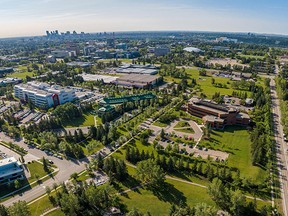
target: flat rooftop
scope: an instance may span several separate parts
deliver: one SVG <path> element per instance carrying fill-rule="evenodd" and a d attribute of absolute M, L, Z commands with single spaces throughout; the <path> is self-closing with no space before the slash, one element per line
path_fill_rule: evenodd
<path fill-rule="evenodd" d="M 11 157 L 7 158 L 0 160 L 0 170 L 1 168 L 1 167 L 9 164 L 17 162 L 17 161 L 14 157 Z"/>
<path fill-rule="evenodd" d="M 117 78 L 117 81 L 131 82 L 146 83 L 152 82 L 158 79 L 160 77 L 158 76 L 143 74 L 129 74 L 131 75 L 127 75 Z"/>
<path fill-rule="evenodd" d="M 113 76 L 104 75 L 94 74 L 84 74 L 86 73 L 82 74 L 82 76 L 85 82 L 86 81 L 96 81 L 103 80 L 104 83 L 110 83 L 116 80 L 119 77 Z"/>
<path fill-rule="evenodd" d="M 207 115 L 202 118 L 209 122 L 215 122 L 224 123 L 224 120 L 220 118 L 210 115 Z"/>

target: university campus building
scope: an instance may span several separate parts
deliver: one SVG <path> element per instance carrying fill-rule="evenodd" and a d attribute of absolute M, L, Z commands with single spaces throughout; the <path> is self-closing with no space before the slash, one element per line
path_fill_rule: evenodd
<path fill-rule="evenodd" d="M 0 160 L 0 185 L 15 181 L 16 179 L 20 180 L 25 178 L 24 169 L 23 171 L 22 164 L 13 157 L 9 157 L 11 158 L 7 158 Z"/>
<path fill-rule="evenodd" d="M 204 124 L 208 124 L 213 128 L 219 129 L 223 129 L 226 125 L 240 125 L 247 126 L 250 122 L 250 118 L 248 114 L 240 112 L 240 111 L 232 107 L 231 107 L 224 105 L 217 104 L 213 102 L 197 98 L 192 98 L 189 102 L 187 108 L 188 113 L 195 116 L 202 118 Z"/>
<path fill-rule="evenodd" d="M 55 106 L 66 103 L 66 102 L 70 102 L 76 99 L 75 89 L 67 87 L 66 88 L 56 85 L 54 85 L 50 86 L 50 85 L 46 83 L 36 82 L 28 82 L 27 84 L 23 84 L 15 85 L 14 88 L 14 96 L 19 99 L 23 102 L 27 102 L 30 100 L 35 106 L 46 109 Z"/>

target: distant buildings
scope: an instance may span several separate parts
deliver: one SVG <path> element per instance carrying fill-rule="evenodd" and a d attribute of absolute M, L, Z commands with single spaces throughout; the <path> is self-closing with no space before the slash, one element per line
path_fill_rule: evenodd
<path fill-rule="evenodd" d="M 0 76 L 6 73 L 10 73 L 15 71 L 14 70 L 12 67 L 9 67 L 5 68 L 0 68 Z"/>
<path fill-rule="evenodd" d="M 145 65 L 131 64 L 125 64 L 116 69 L 117 74 L 118 73 L 122 73 L 137 74 L 145 74 L 154 75 L 158 73 L 158 71 L 155 66 L 153 66 L 149 64 Z"/>
<path fill-rule="evenodd" d="M 20 99 L 21 101 L 26 102 L 30 101 L 36 106 L 44 109 L 66 103 L 66 102 L 70 102 L 76 99 L 75 90 L 69 87 L 65 88 L 56 85 L 50 86 L 49 84 L 37 82 L 28 82 L 27 84 L 23 84 L 15 85 L 14 88 L 14 93 L 15 97 Z"/>
<path fill-rule="evenodd" d="M 80 67 L 84 68 L 89 67 L 92 65 L 90 62 L 71 62 L 66 64 L 69 66 L 74 67 Z"/>
<path fill-rule="evenodd" d="M 82 76 L 85 82 L 86 81 L 103 81 L 103 82 L 108 84 L 113 82 L 119 77 L 113 76 L 104 75 L 94 74 L 84 74 L 86 73 L 82 74 Z"/>
<path fill-rule="evenodd" d="M 137 88 L 145 88 L 152 87 L 162 82 L 162 77 L 144 74 L 129 74 L 131 75 L 126 75 L 118 78 L 112 83 L 123 86 Z"/>
<path fill-rule="evenodd" d="M 224 42 L 229 43 L 236 43 L 239 41 L 237 39 L 233 39 L 225 37 L 218 37 L 220 38 L 216 38 L 216 42 L 221 43 L 226 43 Z"/>
<path fill-rule="evenodd" d="M 56 58 L 65 58 L 71 56 L 70 52 L 66 50 L 56 50 L 51 52 L 52 56 L 54 56 Z"/>
<path fill-rule="evenodd" d="M 248 114 L 240 112 L 237 109 L 223 105 L 217 104 L 213 102 L 207 101 L 200 99 L 196 98 L 192 98 L 188 104 L 188 108 L 187 110 L 189 114 L 202 118 L 202 119 L 206 125 L 207 124 L 213 128 L 219 129 L 223 129 L 226 125 L 240 125 L 247 126 L 250 122 L 250 118 Z"/>
<path fill-rule="evenodd" d="M 166 55 L 170 52 L 170 48 L 166 46 L 157 46 L 156 48 L 155 46 L 154 52 L 155 56 L 162 56 Z"/>
<path fill-rule="evenodd" d="M 19 180 L 24 179 L 25 177 L 24 171 L 22 167 L 22 164 L 13 157 L 9 157 L 11 158 L 7 158 L 0 160 L 0 185 L 7 184 L 11 182 L 13 182 L 18 179 Z"/>
<path fill-rule="evenodd" d="M 120 43 L 116 45 L 116 49 L 128 50 L 127 49 L 127 44 L 125 43 Z"/>
<path fill-rule="evenodd" d="M 0 87 L 3 86 L 5 86 L 11 84 L 17 84 L 22 82 L 22 79 L 14 78 L 8 78 L 10 77 L 6 78 L 2 80 L 0 80 Z"/>
<path fill-rule="evenodd" d="M 51 63 L 56 63 L 56 59 L 55 56 L 51 55 L 50 55 L 46 57 L 46 62 Z"/>
<path fill-rule="evenodd" d="M 198 48 L 194 47 L 187 47 L 182 50 L 189 52 L 193 52 L 197 53 L 204 52 L 204 51 Z"/>

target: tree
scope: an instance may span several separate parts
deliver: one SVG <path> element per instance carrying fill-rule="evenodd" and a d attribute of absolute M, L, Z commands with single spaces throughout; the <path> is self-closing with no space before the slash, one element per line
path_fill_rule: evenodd
<path fill-rule="evenodd" d="M 20 184 L 19 180 L 16 179 L 14 182 L 14 185 L 15 189 L 19 189 L 21 186 L 21 182 Z"/>
<path fill-rule="evenodd" d="M 231 202 L 231 195 L 230 191 L 226 188 L 220 179 L 217 178 L 216 177 L 208 187 L 208 192 L 211 198 L 218 206 L 220 208 L 225 211 L 229 211 L 230 210 Z"/>
<path fill-rule="evenodd" d="M 49 168 L 48 167 L 48 163 L 44 156 L 43 156 L 42 160 L 43 166 L 43 168 L 46 173 L 50 172 Z"/>
<path fill-rule="evenodd" d="M 165 133 L 163 129 L 161 129 L 160 137 L 163 139 L 164 137 L 165 139 Z"/>
<path fill-rule="evenodd" d="M 8 216 L 8 210 L 5 206 L 0 204 L 0 215 L 3 216 Z"/>
<path fill-rule="evenodd" d="M 45 189 L 48 196 L 50 195 L 51 191 L 50 187 L 48 186 L 46 186 Z"/>
<path fill-rule="evenodd" d="M 125 215 L 127 216 L 144 216 L 144 214 L 137 209 L 135 208 L 134 208 Z"/>
<path fill-rule="evenodd" d="M 136 177 L 144 184 L 148 184 L 152 187 L 155 187 L 160 185 L 164 183 L 165 179 L 165 174 L 164 172 L 159 165 L 157 165 L 155 161 L 150 159 L 148 160 L 142 161 L 138 163 L 137 164 L 136 173 Z"/>
<path fill-rule="evenodd" d="M 13 204 L 13 205 L 8 208 L 9 216 L 30 216 L 31 214 L 27 204 L 25 201 L 19 201 L 14 203 Z"/>
<path fill-rule="evenodd" d="M 71 174 L 70 177 L 71 178 L 75 180 L 77 180 L 78 176 L 78 173 L 75 172 Z"/>
<path fill-rule="evenodd" d="M 246 201 L 246 197 L 241 193 L 242 192 L 238 190 L 234 192 L 232 192 L 231 200 L 231 204 L 232 204 L 230 208 L 230 212 L 234 215 L 236 216 L 241 215 L 245 215 Z"/>
<path fill-rule="evenodd" d="M 80 205 L 78 197 L 74 194 L 73 193 L 69 194 L 67 194 L 63 193 L 60 202 L 61 209 L 65 214 L 66 215 L 74 216 L 81 215 L 81 205 Z"/>
<path fill-rule="evenodd" d="M 211 206 L 209 206 L 205 203 L 200 203 L 195 206 L 195 216 L 213 216 L 217 215 L 217 209 L 215 207 Z"/>

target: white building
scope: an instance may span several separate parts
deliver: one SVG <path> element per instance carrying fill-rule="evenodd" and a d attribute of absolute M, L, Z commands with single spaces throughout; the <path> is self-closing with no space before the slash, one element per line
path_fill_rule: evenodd
<path fill-rule="evenodd" d="M 23 171 L 22 164 L 13 157 L 9 157 L 11 158 L 7 158 L 0 160 L 0 185 L 15 181 L 17 179 L 19 179 L 20 180 L 25 178 L 24 169 Z"/>
<path fill-rule="evenodd" d="M 46 83 L 36 82 L 28 82 L 27 84 L 23 84 L 15 85 L 14 88 L 14 96 L 18 98 L 22 101 L 24 102 L 28 102 L 29 100 L 38 107 L 44 108 L 44 109 L 66 103 L 66 102 L 70 102 L 76 99 L 75 89 L 69 88 L 64 88 L 60 86 L 56 85 L 50 86 L 50 85 Z"/>
<path fill-rule="evenodd" d="M 56 50 L 51 52 L 52 56 L 54 56 L 56 58 L 61 58 L 70 57 L 70 55 L 69 51 L 63 50 Z"/>

